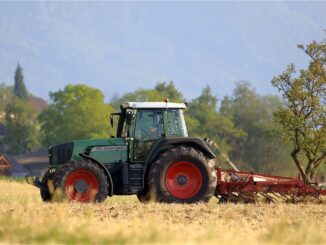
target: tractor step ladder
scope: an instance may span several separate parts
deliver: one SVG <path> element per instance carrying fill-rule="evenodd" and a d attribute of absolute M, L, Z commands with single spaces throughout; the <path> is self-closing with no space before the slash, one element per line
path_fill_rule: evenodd
<path fill-rule="evenodd" d="M 143 178 L 144 168 L 144 164 L 136 163 L 131 163 L 133 164 L 129 164 L 128 172 L 128 176 L 129 190 L 131 193 L 136 193 L 143 189 Z"/>

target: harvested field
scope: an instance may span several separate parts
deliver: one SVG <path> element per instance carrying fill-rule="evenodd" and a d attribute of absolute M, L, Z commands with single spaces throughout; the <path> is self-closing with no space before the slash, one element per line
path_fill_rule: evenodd
<path fill-rule="evenodd" d="M 207 204 L 184 205 L 176 204 L 140 204 L 134 196 L 109 198 L 102 204 L 50 203 L 42 203 L 37 188 L 24 183 L 5 180 L 0 180 L 0 243 L 95 243 L 136 244 L 140 243 L 205 244 L 279 244 L 283 243 L 302 244 L 326 244 L 326 204 L 280 204 L 238 205 L 230 204 L 216 205 L 216 198 Z"/>

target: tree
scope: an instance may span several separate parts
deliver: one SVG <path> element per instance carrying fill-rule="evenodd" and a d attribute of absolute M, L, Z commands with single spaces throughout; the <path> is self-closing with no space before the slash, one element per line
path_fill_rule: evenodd
<path fill-rule="evenodd" d="M 7 148 L 7 152 L 11 154 L 18 154 L 28 152 L 36 149 L 40 146 L 39 137 L 38 125 L 35 119 L 36 112 L 32 108 L 29 104 L 24 101 L 17 98 L 13 98 L 13 100 L 6 106 L 5 111 L 5 117 L 6 135 L 4 139 L 5 148 Z"/>
<path fill-rule="evenodd" d="M 220 114 L 217 109 L 217 98 L 213 95 L 210 87 L 206 86 L 203 90 L 201 95 L 189 102 L 189 106 L 185 114 L 190 137 L 191 136 L 195 136 L 203 138 L 206 137 L 214 141 L 218 147 L 218 149 L 214 148 L 214 149 L 218 155 L 219 162 L 224 162 L 225 160 L 221 155 L 227 155 L 230 150 L 230 146 L 234 140 L 236 141 L 244 137 L 244 132 L 236 128 L 233 123 L 230 117 L 227 117 Z"/>
<path fill-rule="evenodd" d="M 8 86 L 4 85 L 6 84 L 1 83 L 0 86 L 0 122 L 1 124 L 4 120 L 5 110 L 6 105 L 12 100 L 13 95 L 12 88 Z"/>
<path fill-rule="evenodd" d="M 201 95 L 198 97 L 192 100 L 189 104 L 189 114 L 193 117 L 197 119 L 201 124 L 205 124 L 209 121 L 208 117 L 213 115 L 216 114 L 217 110 L 217 100 L 216 96 L 213 95 L 212 92 L 211 88 L 207 85 L 203 90 Z"/>
<path fill-rule="evenodd" d="M 139 89 L 134 92 L 127 93 L 121 96 L 122 97 L 117 96 L 113 99 L 111 100 L 111 104 L 112 104 L 114 108 L 119 108 L 119 105 L 125 102 L 132 101 L 144 102 L 145 101 L 163 101 L 166 97 L 167 99 L 168 97 L 171 102 L 182 102 L 183 100 L 183 96 L 181 92 L 177 90 L 173 82 L 171 80 L 169 83 L 165 82 L 156 83 L 158 84 L 153 88 L 155 89 Z"/>
<path fill-rule="evenodd" d="M 294 162 L 305 182 L 312 182 L 321 164 L 325 162 L 326 156 L 326 75 L 325 71 L 326 61 L 326 40 L 321 41 L 323 42 L 318 43 L 314 41 L 306 46 L 301 45 L 297 46 L 304 51 L 309 56 L 310 60 L 308 68 L 300 70 L 298 76 L 295 76 L 296 70 L 293 64 L 289 65 L 286 71 L 273 79 L 272 83 L 282 94 L 284 101 L 284 106 L 279 109 L 275 114 L 275 121 L 282 125 L 284 139 L 292 143 L 293 148 L 291 155 Z"/>
<path fill-rule="evenodd" d="M 38 117 L 41 124 L 41 130 L 44 136 L 43 144 L 47 145 L 56 144 L 73 140 L 94 138 L 109 137 L 113 132 L 108 122 L 108 115 L 113 111 L 113 107 L 104 103 L 104 97 L 101 91 L 84 85 L 67 85 L 64 89 L 50 94 L 51 102 L 48 108 L 43 111 Z"/>
<path fill-rule="evenodd" d="M 112 100 L 111 99 L 111 104 L 112 104 L 114 108 L 118 109 L 120 105 L 126 102 L 135 101 L 141 102 L 148 101 L 163 101 L 164 97 L 162 100 L 161 98 L 162 96 L 156 91 L 152 89 L 139 89 L 134 92 L 127 93 L 123 95 L 120 97 L 118 96 Z"/>
<path fill-rule="evenodd" d="M 15 78 L 14 91 L 14 95 L 18 98 L 23 100 L 27 100 L 28 98 L 28 94 L 24 81 L 23 71 L 21 66 L 18 63 L 17 66 L 15 73 Z"/>
<path fill-rule="evenodd" d="M 248 82 L 237 83 L 232 96 L 224 98 L 221 104 L 220 112 L 223 116 L 230 117 L 235 127 L 245 132 L 245 137 L 232 141 L 229 146 L 231 150 L 229 152 L 229 157 L 239 166 L 243 165 L 244 168 L 253 169 L 260 172 L 273 173 L 277 172 L 281 174 L 292 171 L 286 164 L 289 160 L 287 154 L 288 146 L 280 141 L 276 133 L 277 124 L 273 122 L 273 113 L 282 104 L 277 96 L 264 96 L 260 95 L 252 88 Z"/>
<path fill-rule="evenodd" d="M 165 82 L 158 83 L 155 87 L 154 90 L 155 90 L 160 93 L 161 97 L 163 95 L 171 101 L 176 102 L 183 102 L 184 99 L 182 93 L 176 89 L 176 88 L 173 82 L 171 80 L 169 83 Z"/>
<path fill-rule="evenodd" d="M 36 111 L 32 107 L 29 100 L 27 91 L 24 83 L 23 72 L 21 67 L 18 63 L 15 75 L 15 80 L 14 89 L 4 87 L 2 98 L 3 104 L 0 108 L 2 110 L 4 109 L 4 122 L 6 129 L 6 133 L 5 137 L 2 141 L 2 148 L 7 152 L 13 154 L 18 154 L 28 152 L 36 149 L 40 146 L 39 139 L 39 130 L 38 126 L 36 119 Z"/>

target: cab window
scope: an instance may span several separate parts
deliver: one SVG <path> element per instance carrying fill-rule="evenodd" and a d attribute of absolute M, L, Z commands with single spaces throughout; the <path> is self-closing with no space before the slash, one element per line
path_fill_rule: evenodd
<path fill-rule="evenodd" d="M 183 111 L 179 109 L 169 109 L 167 112 L 167 135 L 170 136 L 178 136 L 187 137 L 188 135 L 185 122 L 184 120 Z"/>
<path fill-rule="evenodd" d="M 157 139 L 161 137 L 164 132 L 163 127 L 163 115 L 162 110 L 138 110 L 137 113 L 136 125 L 135 130 L 135 139 L 142 141 Z"/>

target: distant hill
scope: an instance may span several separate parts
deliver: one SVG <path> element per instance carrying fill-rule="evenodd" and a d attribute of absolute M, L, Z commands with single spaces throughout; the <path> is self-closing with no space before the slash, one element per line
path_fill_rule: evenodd
<path fill-rule="evenodd" d="M 6 105 L 10 102 L 13 96 L 13 86 L 9 86 L 3 83 L 0 83 L 0 122 L 4 121 L 5 113 L 4 113 Z M 29 102 L 31 105 L 36 111 L 40 112 L 46 108 L 47 108 L 48 104 L 47 103 L 44 99 L 37 97 L 33 96 L 35 95 L 30 94 L 29 97 Z"/>

